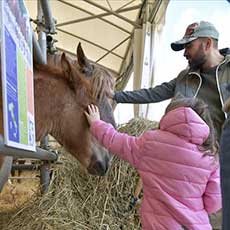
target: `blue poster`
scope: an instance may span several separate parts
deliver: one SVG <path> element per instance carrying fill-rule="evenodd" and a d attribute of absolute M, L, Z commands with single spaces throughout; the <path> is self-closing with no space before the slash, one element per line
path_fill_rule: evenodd
<path fill-rule="evenodd" d="M 4 141 L 4 143 L 8 146 L 34 151 L 36 150 L 35 131 L 34 106 L 33 72 L 32 45 L 32 32 L 30 24 L 29 16 L 22 0 L 8 1 L 0 1 L 0 31 L 1 53 L 1 70 L 2 84 L 3 106 Z"/>
<path fill-rule="evenodd" d="M 17 76 L 17 72 L 16 51 L 16 45 L 10 34 L 6 28 L 4 28 L 5 34 L 5 48 L 9 51 L 5 53 L 6 67 L 6 82 L 7 90 L 6 88 L 7 98 L 7 102 L 8 124 L 8 137 L 10 141 L 13 141 L 19 143 L 19 129 L 18 108 L 18 91 Z"/>

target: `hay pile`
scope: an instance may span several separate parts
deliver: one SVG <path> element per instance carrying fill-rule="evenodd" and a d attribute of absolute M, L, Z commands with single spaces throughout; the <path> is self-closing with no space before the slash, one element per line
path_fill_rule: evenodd
<path fill-rule="evenodd" d="M 136 187 L 137 182 L 139 178 L 136 170 L 127 163 L 120 160 L 114 157 L 109 171 L 105 177 L 101 177 L 89 176 L 81 167 L 77 161 L 68 154 L 64 154 L 61 158 L 63 164 L 55 167 L 53 173 L 52 179 L 48 193 L 42 196 L 38 195 L 34 196 L 30 201 L 14 213 L 4 213 L 1 209 L 0 218 L 0 229 L 5 230 L 88 230 L 141 230 L 140 223 L 137 209 L 128 210 L 130 199 Z M 120 127 L 119 131 L 128 133 L 131 135 L 139 135 L 145 130 L 157 127 L 157 123 L 142 119 L 133 119 L 128 123 Z"/>

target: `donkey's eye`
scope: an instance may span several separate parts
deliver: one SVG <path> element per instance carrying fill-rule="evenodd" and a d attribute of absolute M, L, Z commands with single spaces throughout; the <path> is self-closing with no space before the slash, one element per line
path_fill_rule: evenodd
<path fill-rule="evenodd" d="M 94 67 L 95 66 L 90 65 L 92 66 L 90 66 L 87 68 L 83 68 L 81 69 L 81 73 L 87 75 L 85 76 L 91 77 L 93 75 Z"/>

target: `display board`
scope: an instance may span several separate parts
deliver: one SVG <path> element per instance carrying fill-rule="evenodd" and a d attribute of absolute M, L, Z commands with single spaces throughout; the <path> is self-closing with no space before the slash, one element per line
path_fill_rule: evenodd
<path fill-rule="evenodd" d="M 28 14 L 24 4 L 23 0 L 14 0 L 10 1 L 0 1 L 0 15 L 1 19 L 0 23 L 1 45 L 1 67 L 3 104 L 4 126 L 4 141 L 6 145 L 13 147 L 34 151 L 36 146 L 35 137 L 34 101 L 33 76 L 32 42 L 32 32 Z"/>

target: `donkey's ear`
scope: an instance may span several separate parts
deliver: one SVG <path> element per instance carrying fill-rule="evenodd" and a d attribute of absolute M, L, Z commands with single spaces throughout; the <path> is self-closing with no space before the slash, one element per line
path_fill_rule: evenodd
<path fill-rule="evenodd" d="M 73 90 L 74 88 L 74 82 L 76 82 L 75 78 L 74 80 L 73 77 L 72 68 L 70 63 L 64 52 L 61 57 L 61 64 L 64 77 L 66 78 L 69 83 L 69 85 Z"/>
<path fill-rule="evenodd" d="M 66 53 L 62 53 L 61 60 L 61 65 L 63 72 L 64 75 L 67 79 L 70 75 L 71 71 L 71 67 L 69 62 L 65 54 Z"/>
<path fill-rule="evenodd" d="M 81 46 L 81 43 L 79 43 L 77 47 L 77 54 L 78 62 L 81 68 L 82 67 L 83 67 L 87 65 L 89 63 L 87 63 L 88 61 Z"/>
<path fill-rule="evenodd" d="M 89 76 L 90 74 L 91 76 L 93 71 L 93 67 L 90 63 L 88 59 L 87 59 L 81 46 L 81 43 L 79 43 L 77 49 L 77 55 L 78 63 L 81 69 L 82 73 L 83 73 Z"/>
<path fill-rule="evenodd" d="M 76 90 L 76 87 L 83 84 L 79 83 L 84 79 L 81 76 L 81 74 L 77 68 L 75 68 L 75 67 L 70 59 L 64 52 L 61 57 L 61 62 L 62 72 L 64 77 L 68 82 L 69 85 L 71 89 Z"/>

